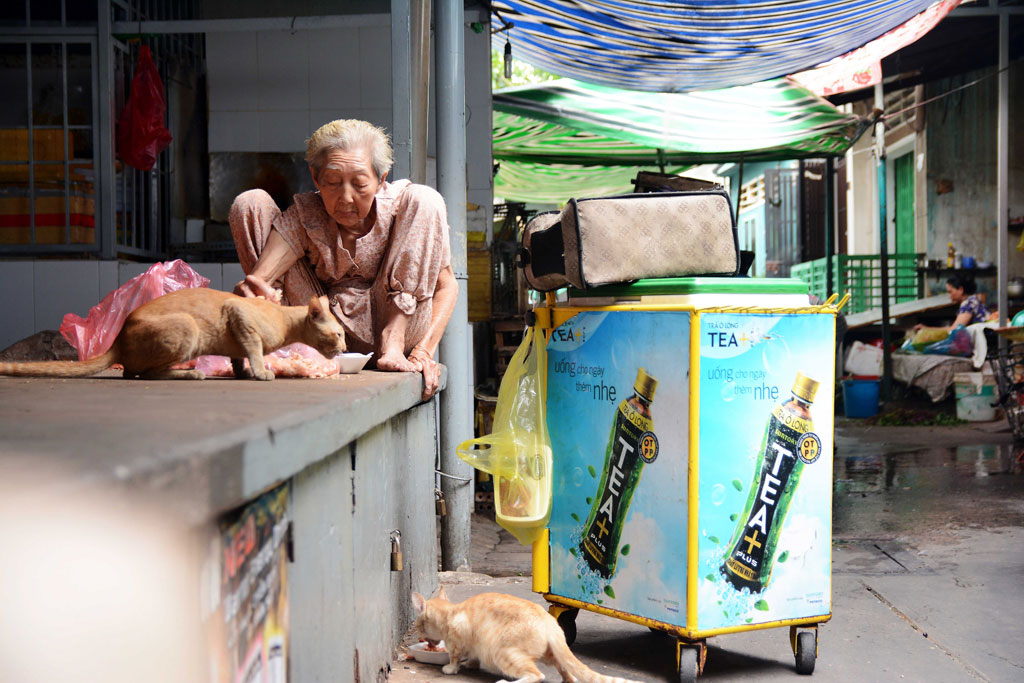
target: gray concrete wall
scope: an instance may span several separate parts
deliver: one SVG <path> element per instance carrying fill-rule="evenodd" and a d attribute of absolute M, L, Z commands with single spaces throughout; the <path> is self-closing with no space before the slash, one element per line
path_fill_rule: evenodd
<path fill-rule="evenodd" d="M 300 473 L 292 482 L 295 558 L 290 578 L 291 648 L 291 676 L 298 681 L 377 681 L 385 678 L 395 649 L 413 619 L 409 595 L 412 590 L 429 594 L 437 584 L 437 560 L 433 486 L 434 404 L 423 404 L 378 426 L 327 459 Z M 404 570 L 393 573 L 390 568 L 390 531 L 401 530 Z"/>
<path fill-rule="evenodd" d="M 927 173 L 928 257 L 945 259 L 948 241 L 952 241 L 959 253 L 992 262 L 997 261 L 996 177 L 998 78 L 987 78 L 975 85 L 926 105 L 927 129 Z M 1024 101 L 1024 69 L 1017 68 L 1009 71 L 1009 204 L 1010 218 L 1024 215 L 1024 137 L 1012 123 L 1021 114 Z M 955 78 L 940 80 L 927 86 L 925 96 L 932 97 L 992 73 L 993 69 L 967 73 Z M 1020 238 L 1020 229 L 1011 229 L 1009 275 L 1024 275 L 1024 254 L 1012 248 Z M 939 180 L 951 181 L 951 191 L 939 195 L 937 191 Z"/>

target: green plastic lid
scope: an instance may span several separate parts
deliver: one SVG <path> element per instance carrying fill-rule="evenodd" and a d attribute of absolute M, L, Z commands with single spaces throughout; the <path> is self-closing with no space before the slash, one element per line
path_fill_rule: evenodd
<path fill-rule="evenodd" d="M 570 288 L 569 293 L 571 297 L 634 297 L 656 295 L 721 294 L 809 294 L 809 284 L 797 278 L 702 277 L 683 277 L 678 278 L 644 279 L 632 283 L 607 285 L 585 290 Z"/>

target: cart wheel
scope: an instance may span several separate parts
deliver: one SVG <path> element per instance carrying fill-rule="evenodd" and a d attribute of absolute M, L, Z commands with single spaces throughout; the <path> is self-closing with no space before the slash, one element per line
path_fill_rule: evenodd
<path fill-rule="evenodd" d="M 816 661 L 816 634 L 812 631 L 800 631 L 797 636 L 795 657 L 796 661 L 796 673 L 804 675 L 809 675 L 813 673 Z"/>
<path fill-rule="evenodd" d="M 698 662 L 699 648 L 691 646 L 680 646 L 679 651 L 679 679 L 680 683 L 696 683 L 698 675 Z"/>
<path fill-rule="evenodd" d="M 556 620 L 563 632 L 567 645 L 572 646 L 576 639 L 577 635 L 576 618 L 578 614 L 578 609 L 568 609 L 556 615 Z"/>

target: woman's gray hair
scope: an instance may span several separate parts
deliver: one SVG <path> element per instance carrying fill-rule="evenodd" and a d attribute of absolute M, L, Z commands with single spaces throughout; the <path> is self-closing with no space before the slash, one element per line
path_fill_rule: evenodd
<path fill-rule="evenodd" d="M 306 160 L 318 177 L 322 168 L 325 155 L 332 150 L 346 150 L 361 149 L 369 153 L 372 167 L 378 179 L 390 171 L 393 161 L 393 154 L 388 135 L 380 128 L 365 121 L 355 119 L 333 120 L 317 129 L 310 138 L 306 140 Z"/>

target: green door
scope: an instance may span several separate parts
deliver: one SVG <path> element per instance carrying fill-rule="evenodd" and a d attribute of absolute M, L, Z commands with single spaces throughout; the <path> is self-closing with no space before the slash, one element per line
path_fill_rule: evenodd
<path fill-rule="evenodd" d="M 916 263 L 912 256 L 915 251 L 914 216 L 914 174 L 913 153 L 909 153 L 894 159 L 895 235 L 895 254 L 905 256 L 896 260 L 895 277 L 896 301 L 914 300 L 917 296 L 917 286 Z"/>

